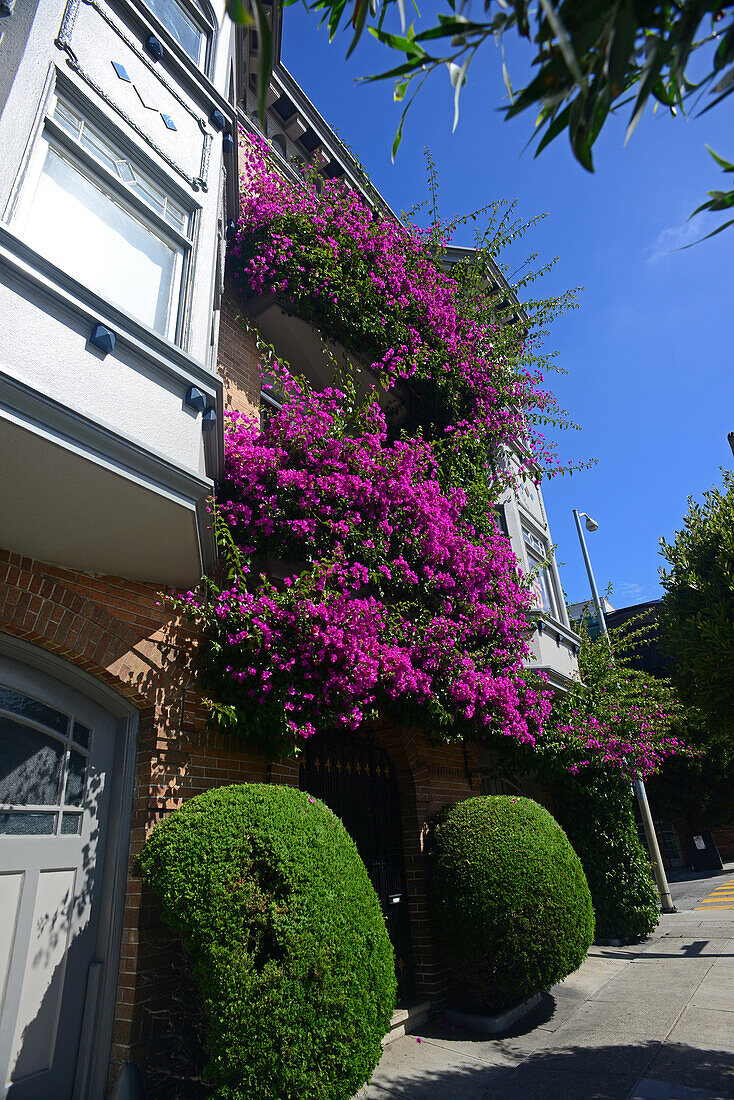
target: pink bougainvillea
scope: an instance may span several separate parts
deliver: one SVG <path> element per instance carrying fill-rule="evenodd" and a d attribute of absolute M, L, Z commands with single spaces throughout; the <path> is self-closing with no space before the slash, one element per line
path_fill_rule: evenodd
<path fill-rule="evenodd" d="M 236 709 L 219 715 L 263 742 L 312 734 L 319 727 L 339 725 L 354 729 L 378 711 L 422 722 L 439 737 L 475 730 L 481 735 L 502 734 L 533 744 L 551 705 L 547 691 L 530 685 L 523 670 L 530 599 L 508 541 L 495 530 L 481 538 L 462 520 L 464 493 L 440 488 L 430 447 L 420 440 L 388 441 L 384 415 L 374 400 L 344 416 L 350 397 L 337 390 L 307 394 L 292 383 L 288 403 L 270 415 L 262 428 L 243 416 L 230 416 L 227 434 L 228 481 L 222 488 L 220 518 L 238 549 L 231 583 L 213 592 L 207 604 L 188 597 L 206 615 L 210 637 L 210 671 L 215 668 L 222 698 Z M 277 583 L 265 576 L 265 569 L 283 575 Z"/>
<path fill-rule="evenodd" d="M 236 238 L 228 250 L 234 277 L 246 295 L 272 295 L 340 343 L 375 372 L 387 388 L 414 378 L 429 383 L 440 408 L 436 411 L 443 432 L 480 435 L 487 447 L 514 446 L 522 438 L 527 461 L 554 471 L 557 465 L 551 446 L 532 426 L 536 417 L 544 418 L 554 406 L 553 398 L 543 389 L 539 373 L 518 369 L 519 355 L 510 363 L 494 352 L 498 327 L 491 321 L 492 288 L 475 288 L 468 298 L 462 295 L 460 283 L 437 263 L 426 232 L 382 215 L 340 180 L 314 182 L 306 175 L 299 186 L 287 181 L 272 168 L 265 143 L 249 138 L 241 141 L 242 181 L 241 209 Z"/>
<path fill-rule="evenodd" d="M 226 425 L 226 482 L 220 487 L 214 515 L 228 578 L 182 600 L 206 625 L 205 671 L 218 723 L 273 753 L 288 751 L 319 728 L 355 729 L 374 716 L 418 724 L 438 739 L 469 735 L 529 747 L 541 740 L 552 697 L 541 680 L 526 673 L 531 597 L 508 540 L 497 531 L 492 504 L 496 484 L 484 473 L 504 449 L 519 449 L 534 472 L 549 461 L 549 450 L 528 425 L 548 411 L 550 400 L 537 378 L 493 351 L 496 333 L 481 284 L 471 297 L 437 262 L 428 237 L 376 212 L 359 196 L 338 182 L 290 184 L 271 169 L 263 143 L 245 142 L 241 214 L 230 252 L 231 270 L 245 295 L 271 294 L 342 345 L 386 387 L 405 386 L 422 408 L 415 433 L 390 431 L 374 390 L 358 400 L 365 377 L 315 393 L 273 357 L 268 366 L 283 403 L 260 424 L 233 414 Z M 599 717 L 586 699 L 581 711 L 559 714 L 551 752 L 558 751 L 573 769 L 594 762 L 613 765 L 634 755 L 636 770 L 649 771 L 669 749 L 646 723 L 650 713 L 626 714 L 621 726 L 606 712 Z"/>

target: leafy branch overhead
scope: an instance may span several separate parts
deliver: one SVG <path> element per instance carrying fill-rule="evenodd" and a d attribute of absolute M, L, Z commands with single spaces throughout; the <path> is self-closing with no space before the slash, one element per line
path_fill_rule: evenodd
<path fill-rule="evenodd" d="M 538 0 L 537 4 L 528 0 L 484 0 L 473 9 L 466 0 L 447 0 L 448 11 L 438 14 L 436 23 L 421 30 L 407 25 L 404 0 L 302 0 L 312 10 L 320 14 L 332 41 L 340 29 L 350 30 L 349 57 L 366 29 L 381 43 L 405 60 L 364 80 L 394 80 L 394 100 L 405 104 L 393 145 L 393 157 L 399 148 L 406 114 L 428 76 L 437 69 L 448 68 L 454 103 L 454 128 L 458 122 L 460 95 L 477 51 L 490 40 L 498 46 L 509 102 L 500 108 L 508 119 L 530 109 L 535 112 L 536 155 L 565 130 L 575 157 L 588 171 L 593 171 L 593 147 L 610 113 L 629 106 L 628 141 L 651 99 L 675 114 L 684 113 L 694 97 L 701 115 L 722 103 L 734 90 L 734 3 L 717 0 L 651 0 L 644 2 L 626 0 Z M 262 118 L 273 56 L 266 10 L 259 0 L 230 0 L 230 12 L 237 21 L 254 23 L 260 37 L 259 101 Z M 533 51 L 531 79 L 522 87 L 514 87 L 505 57 L 504 38 L 508 32 L 526 40 Z M 697 210 L 716 212 L 734 207 L 734 190 L 710 192 L 710 200 Z M 400 34 L 388 28 L 393 15 L 400 21 Z M 715 157 L 725 171 L 732 170 L 727 161 Z M 731 220 L 714 232 L 734 224 Z"/>

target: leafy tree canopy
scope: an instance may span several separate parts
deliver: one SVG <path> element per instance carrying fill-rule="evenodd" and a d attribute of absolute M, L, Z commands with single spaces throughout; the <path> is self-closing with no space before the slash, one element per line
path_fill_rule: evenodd
<path fill-rule="evenodd" d="M 723 485 L 706 491 L 701 504 L 689 498 L 689 509 L 672 543 L 661 539 L 661 551 L 670 568 L 662 571 L 662 584 L 665 590 L 660 617 L 666 648 L 675 662 L 675 680 L 681 697 L 686 703 L 698 706 L 714 727 L 730 736 L 734 723 L 734 473 L 723 471 Z"/>
<path fill-rule="evenodd" d="M 454 98 L 454 128 L 458 122 L 460 93 L 467 80 L 469 67 L 480 47 L 493 39 L 499 47 L 509 102 L 501 108 L 508 119 L 530 109 L 537 118 L 534 132 L 538 153 L 563 131 L 567 131 L 574 157 L 589 171 L 593 170 L 593 147 L 611 111 L 629 106 L 628 139 L 634 131 L 651 98 L 673 113 L 685 113 L 689 103 L 706 93 L 705 112 L 720 104 L 734 89 L 734 3 L 730 0 L 650 0 L 641 4 L 627 0 L 515 0 L 485 0 L 472 6 L 464 0 L 447 0 L 445 12 L 438 14 L 436 23 L 419 30 L 407 24 L 405 0 L 304 0 L 305 5 L 320 14 L 332 41 L 339 29 L 353 27 L 347 56 L 353 52 L 365 29 L 402 59 L 397 64 L 366 80 L 394 80 L 394 99 L 405 104 L 393 147 L 393 157 L 400 144 L 406 113 L 429 74 L 448 67 Z M 260 46 L 259 99 L 262 120 L 273 57 L 270 28 L 263 0 L 229 0 L 229 10 L 235 20 L 256 25 Z M 533 75 L 523 87 L 514 87 L 505 58 L 504 35 L 516 34 L 530 44 Z M 713 191 L 697 211 L 725 212 L 734 206 L 734 189 Z M 734 165 L 709 149 L 724 173 L 734 172 Z M 400 17 L 401 33 L 390 31 L 393 14 Z M 733 218 L 719 225 L 709 236 L 734 225 Z M 284 7 L 296 0 L 283 0 Z"/>

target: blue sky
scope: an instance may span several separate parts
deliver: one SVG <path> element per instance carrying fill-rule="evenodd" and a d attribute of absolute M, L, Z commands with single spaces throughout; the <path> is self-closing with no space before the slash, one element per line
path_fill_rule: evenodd
<path fill-rule="evenodd" d="M 548 342 L 568 376 L 550 375 L 550 386 L 582 431 L 562 433 L 557 441 L 563 462 L 598 460 L 596 467 L 544 483 L 543 491 L 566 593 L 571 601 L 588 598 L 588 587 L 571 513 L 574 506 L 593 515 L 600 529 L 587 537 L 599 588 L 613 584 L 612 605 L 622 607 L 659 596 L 659 537 L 672 538 L 686 510 L 686 501 L 719 480 L 719 467 L 734 464 L 726 434 L 734 428 L 734 368 L 731 339 L 734 298 L 731 230 L 686 251 L 674 251 L 718 224 L 704 213 L 686 226 L 687 217 L 725 178 L 705 151 L 706 142 L 729 159 L 734 152 L 734 125 L 729 103 L 703 117 L 684 120 L 648 112 L 625 150 L 623 146 L 626 119 L 611 120 L 595 147 L 596 174 L 590 176 L 574 160 L 564 134 L 536 159 L 526 146 L 534 120 L 531 114 L 506 122 L 496 109 L 506 95 L 495 46 L 485 46 L 473 63 L 462 97 L 459 126 L 452 135 L 453 105 L 447 72 L 436 74 L 425 85 L 410 112 L 395 165 L 389 156 L 400 112 L 388 83 L 356 86 L 355 77 L 397 65 L 396 55 L 369 41 L 345 63 L 346 37 L 329 46 L 326 34 L 299 4 L 286 9 L 282 60 L 330 124 L 356 152 L 377 187 L 397 212 L 427 197 L 424 146 L 429 147 L 438 167 L 442 217 L 450 218 L 498 199 L 518 199 L 522 215 L 550 214 L 526 240 L 528 251 L 539 251 L 539 261 L 560 257 L 555 269 L 540 284 L 543 295 L 582 285 L 579 309 L 556 321 Z M 510 72 L 520 71 L 526 55 L 520 43 L 509 54 Z M 471 230 L 457 233 L 453 243 L 472 245 Z"/>

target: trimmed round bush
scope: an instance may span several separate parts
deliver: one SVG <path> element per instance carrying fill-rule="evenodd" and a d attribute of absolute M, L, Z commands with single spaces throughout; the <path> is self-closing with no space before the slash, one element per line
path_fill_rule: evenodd
<path fill-rule="evenodd" d="M 561 827 L 545 809 L 530 799 L 504 795 L 469 798 L 446 809 L 438 820 L 435 833 L 434 912 L 441 943 L 451 970 L 453 989 L 457 1003 L 478 1013 L 496 1013 L 548 988 L 580 967 L 594 936 L 594 914 L 586 879 L 580 862 Z"/>
<path fill-rule="evenodd" d="M 162 821 L 151 833 L 137 862 L 143 878 L 161 897 L 164 922 L 180 936 L 191 959 L 207 1018 L 208 1064 L 204 1073 L 219 1100 L 347 1100 L 365 1083 L 380 1058 L 380 1039 L 388 1031 L 395 998 L 394 958 L 379 903 L 355 845 L 339 819 L 323 803 L 302 792 L 287 787 L 253 784 L 221 788 L 199 795 Z"/>

